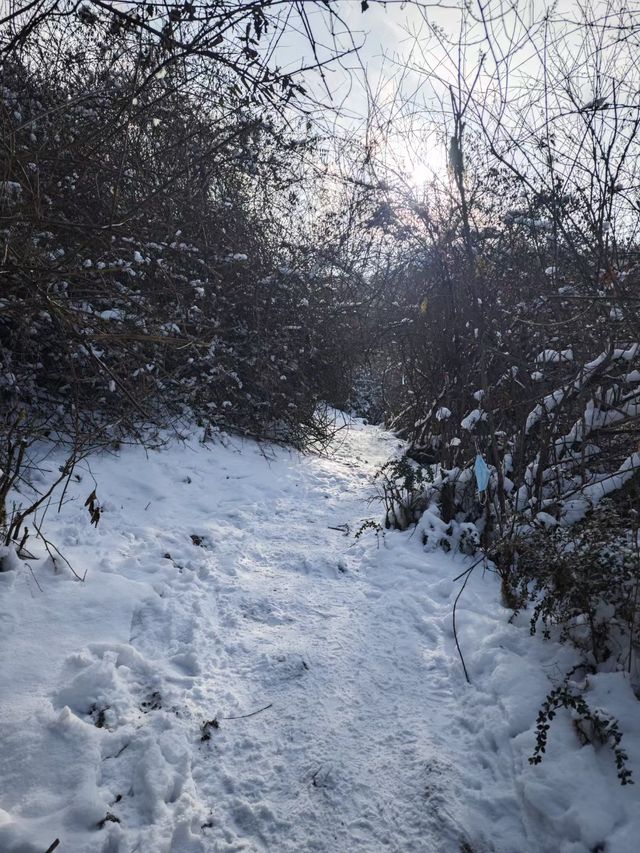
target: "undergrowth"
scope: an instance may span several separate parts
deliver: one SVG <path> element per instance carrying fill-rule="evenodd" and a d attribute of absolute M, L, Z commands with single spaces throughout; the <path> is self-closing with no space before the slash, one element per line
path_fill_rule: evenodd
<path fill-rule="evenodd" d="M 564 679 L 562 683 L 551 690 L 543 703 L 538 715 L 536 725 L 536 744 L 533 752 L 528 761 L 535 765 L 540 763 L 546 750 L 550 726 L 559 709 L 563 708 L 571 713 L 576 731 L 583 744 L 606 746 L 612 750 L 617 769 L 617 774 L 621 785 L 634 784 L 631 770 L 627 767 L 628 755 L 621 745 L 623 735 L 619 728 L 618 720 L 599 710 L 593 709 L 586 700 L 583 691 L 571 681 L 572 670 Z"/>

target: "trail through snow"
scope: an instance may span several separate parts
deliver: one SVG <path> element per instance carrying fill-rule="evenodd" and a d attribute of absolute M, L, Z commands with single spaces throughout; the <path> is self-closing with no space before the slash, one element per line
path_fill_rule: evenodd
<path fill-rule="evenodd" d="M 532 728 L 539 703 L 570 653 L 529 638 L 526 629 L 509 623 L 493 576 L 475 571 L 460 607 L 460 636 L 473 684 L 465 684 L 452 633 L 451 606 L 460 584 L 452 582 L 470 560 L 426 552 L 412 532 L 352 535 L 364 519 L 380 512 L 367 504 L 373 493 L 372 474 L 398 447 L 391 435 L 356 422 L 340 436 L 334 455 L 326 459 L 232 441 L 226 446 L 174 445 L 148 455 L 135 448 L 94 461 L 59 516 L 48 518 L 50 536 L 87 578 L 83 585 L 45 561 L 34 567 L 40 590 L 27 568 L 0 574 L 1 719 L 0 850 L 10 853 L 42 853 L 58 837 L 60 853 L 162 853 L 351 851 L 449 853 L 588 853 L 606 838 L 608 852 L 631 853 L 638 827 L 627 819 L 638 797 L 617 787 L 609 758 L 577 743 L 568 720 L 554 736 L 562 759 L 531 769 Z M 95 476 L 105 513 L 96 531 L 89 527 L 84 504 Z"/>

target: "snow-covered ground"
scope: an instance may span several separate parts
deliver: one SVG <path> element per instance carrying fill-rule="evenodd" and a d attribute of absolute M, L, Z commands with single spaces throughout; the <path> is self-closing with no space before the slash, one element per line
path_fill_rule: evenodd
<path fill-rule="evenodd" d="M 210 851 L 457 853 L 634 853 L 640 848 L 640 786 L 619 787 L 610 751 L 581 745 L 569 719 L 561 714 L 551 731 L 548 755 L 541 766 L 530 766 L 537 709 L 551 685 L 571 664 L 572 652 L 528 635 L 527 615 L 510 625 L 494 575 L 475 569 L 458 608 L 459 635 L 472 683 L 465 683 L 452 632 L 452 604 L 469 558 L 424 551 L 418 534 L 352 535 L 363 519 L 381 512 L 371 505 L 373 471 L 397 449 L 392 436 L 356 422 L 339 437 L 333 456 L 323 458 L 231 440 L 227 445 L 174 444 L 148 454 L 136 447 L 96 459 L 73 486 L 60 515 L 47 517 L 47 534 L 86 579 L 83 584 L 45 560 L 0 574 L 0 852 L 42 853 L 58 838 L 58 853 L 192 853 Z M 640 769 L 640 728 L 635 697 L 621 675 L 594 678 L 589 700 L 618 714 L 632 769 Z M 84 502 L 95 484 L 104 511 L 97 529 L 91 528 Z"/>

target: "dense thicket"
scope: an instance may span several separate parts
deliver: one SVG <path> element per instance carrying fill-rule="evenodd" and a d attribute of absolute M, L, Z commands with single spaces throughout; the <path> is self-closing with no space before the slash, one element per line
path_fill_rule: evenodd
<path fill-rule="evenodd" d="M 149 440 L 155 430 L 196 420 L 205 436 L 226 429 L 304 446 L 327 440 L 332 430 L 322 405 L 345 403 L 356 345 L 353 303 L 346 274 L 332 264 L 328 240 L 321 251 L 311 200 L 322 191 L 311 165 L 317 143 L 311 121 L 283 108 L 301 88 L 290 76 L 269 69 L 255 50 L 269 23 L 258 4 L 252 9 L 233 3 L 188 15 L 188 4 L 172 4 L 172 16 L 148 4 L 85 5 L 40 3 L 4 23 L 1 77 L 0 227 L 2 284 L 0 322 L 0 504 L 36 463 L 35 446 L 45 437 L 68 445 L 70 459 L 60 476 L 68 477 L 76 460 L 93 449 L 122 439 Z M 5 519 L 7 541 L 19 535 L 22 517 L 14 512 L 14 522 Z"/>
<path fill-rule="evenodd" d="M 387 522 L 403 527 L 417 520 L 426 543 L 469 549 L 469 523 L 501 572 L 507 602 L 517 607 L 535 601 L 534 627 L 544 616 L 546 628 L 557 623 L 584 646 L 589 663 L 632 668 L 640 635 L 637 594 L 640 578 L 635 511 L 640 460 L 640 326 L 638 320 L 640 266 L 638 26 L 625 6 L 582 10 L 572 25 L 548 15 L 536 22 L 480 5 L 464 15 L 462 43 L 455 45 L 438 32 L 420 54 L 431 84 L 441 87 L 439 122 L 447 129 L 448 177 L 437 177 L 418 193 L 380 185 L 377 194 L 392 212 L 378 228 L 396 239 L 394 263 L 375 274 L 386 286 L 379 320 L 386 333 L 379 355 L 379 387 L 389 425 L 409 441 L 409 458 L 429 467 L 419 479 L 403 465 L 386 472 Z M 616 547 L 625 560 L 611 560 Z"/>

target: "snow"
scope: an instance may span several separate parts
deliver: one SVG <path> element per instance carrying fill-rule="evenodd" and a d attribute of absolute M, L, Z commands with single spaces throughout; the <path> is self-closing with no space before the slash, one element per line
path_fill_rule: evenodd
<path fill-rule="evenodd" d="M 582 494 L 589 500 L 591 505 L 596 505 L 601 499 L 618 490 L 635 475 L 640 467 L 640 452 L 635 452 L 628 457 L 624 461 L 616 472 L 597 482 L 589 485 L 582 489 Z"/>
<path fill-rule="evenodd" d="M 441 407 L 437 409 L 435 414 L 436 420 L 441 421 L 446 420 L 450 418 L 452 414 L 451 410 L 446 407 Z"/>
<path fill-rule="evenodd" d="M 99 311 L 97 315 L 100 319 L 105 320 L 112 320 L 119 321 L 123 320 L 125 315 L 123 311 L 119 309 L 109 309 L 100 312 Z"/>
<path fill-rule="evenodd" d="M 632 361 L 637 357 L 640 351 L 640 344 L 635 343 L 623 348 L 616 348 L 613 353 L 612 360 L 619 360 Z"/>
<path fill-rule="evenodd" d="M 536 405 L 532 411 L 528 414 L 525 426 L 525 433 L 527 433 L 545 416 L 552 413 L 557 406 L 562 402 L 565 396 L 565 389 L 557 389 L 550 394 L 544 397 L 542 403 Z"/>
<path fill-rule="evenodd" d="M 472 684 L 466 684 L 452 633 L 452 606 L 471 558 L 425 549 L 416 529 L 352 536 L 374 511 L 372 473 L 398 449 L 397 441 L 383 430 L 354 421 L 327 458 L 233 440 L 202 446 L 196 437 L 146 453 L 135 446 L 90 461 L 70 487 L 61 514 L 46 516 L 47 533 L 86 581 L 80 584 L 65 567 L 43 558 L 26 566 L 8 551 L 0 578 L 1 643 L 0 848 L 4 853 L 41 853 L 57 838 L 64 853 L 194 853 L 344 851 L 543 853 L 634 853 L 640 828 L 637 786 L 619 787 L 610 751 L 581 745 L 568 714 L 558 713 L 543 764 L 530 766 L 537 710 L 551 686 L 577 659 L 572 649 L 528 635 L 529 612 L 514 618 L 499 602 L 499 581 L 480 564 L 473 569 L 457 608 L 458 636 Z M 593 675 L 588 700 L 618 717 L 632 769 L 640 764 L 640 728 L 636 699 L 623 673 Z M 96 529 L 90 526 L 84 502 L 95 484 L 103 515 Z"/>
<path fill-rule="evenodd" d="M 560 363 L 573 361 L 573 350 L 570 348 L 559 351 L 551 349 L 546 349 L 542 351 L 537 355 L 535 360 L 539 363 Z"/>
<path fill-rule="evenodd" d="M 534 522 L 545 528 L 551 528 L 557 526 L 558 524 L 557 520 L 547 512 L 541 511 L 536 513 L 535 517 Z"/>
<path fill-rule="evenodd" d="M 461 427 L 468 431 L 472 431 L 478 422 L 487 419 L 487 414 L 479 409 L 473 409 L 461 422 Z"/>

